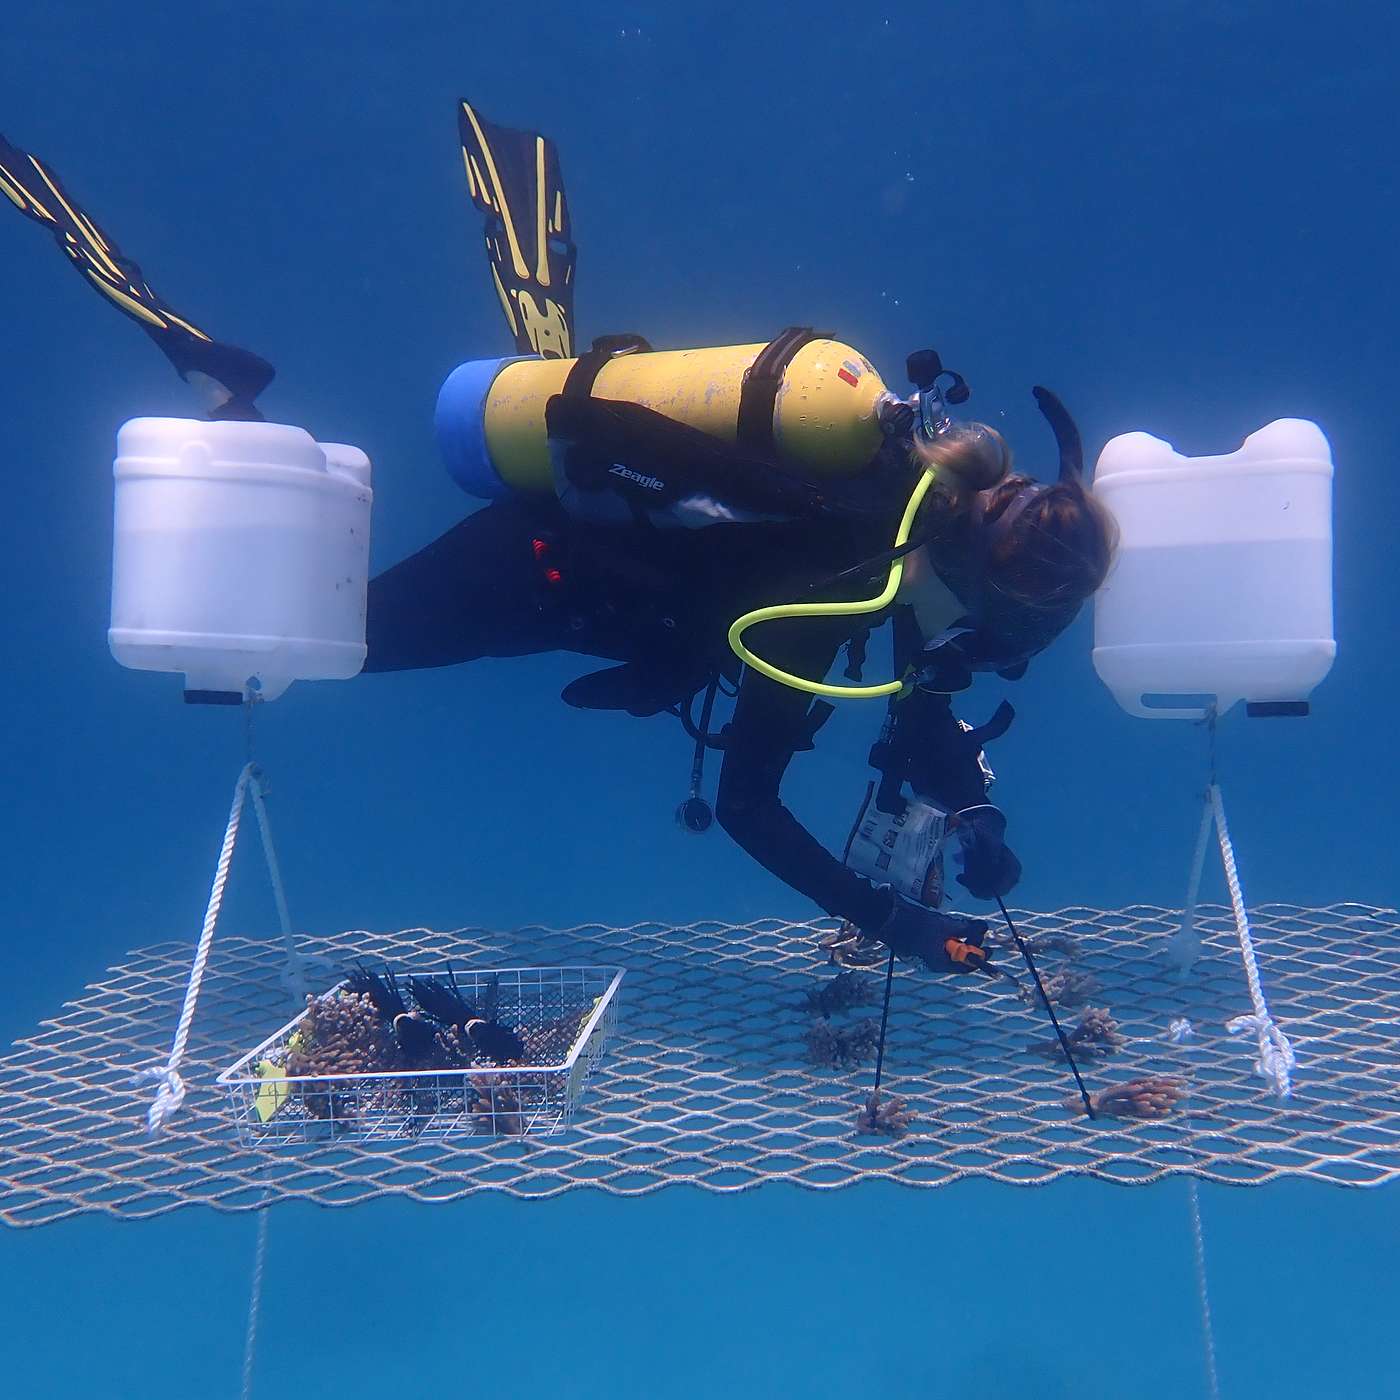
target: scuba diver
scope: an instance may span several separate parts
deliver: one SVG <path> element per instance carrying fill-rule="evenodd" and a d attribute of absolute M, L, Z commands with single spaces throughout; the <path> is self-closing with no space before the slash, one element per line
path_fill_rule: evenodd
<path fill-rule="evenodd" d="M 824 354 L 847 385 L 875 375 L 865 360 L 808 328 L 790 328 L 747 359 L 735 414 L 722 437 L 608 391 L 606 372 L 625 357 L 650 358 L 651 347 L 637 335 L 606 336 L 577 358 L 544 403 L 548 490 L 508 490 L 482 458 L 492 454 L 491 384 L 505 362 L 463 365 L 440 396 L 437 425 L 450 470 L 470 491 L 498 498 L 369 584 L 366 671 L 382 673 L 561 650 L 618 663 L 569 684 L 561 698 L 573 707 L 680 716 L 696 743 L 695 782 L 678 818 L 693 830 L 710 825 L 698 782 L 706 747 L 723 753 L 714 817 L 768 871 L 858 932 L 851 954 L 887 949 L 940 970 L 982 969 L 985 922 L 943 912 L 829 853 L 782 802 L 779 788 L 793 756 L 809 748 L 832 709 L 825 695 L 889 694 L 887 721 L 871 759 L 883 774 L 877 803 L 897 820 L 905 815 L 904 783 L 943 814 L 961 846 L 961 883 L 977 899 L 1004 897 L 1020 877 L 1001 813 L 989 803 L 982 747 L 1011 723 L 1009 705 L 978 729 L 959 722 L 949 699 L 982 671 L 1013 679 L 1066 628 L 1107 575 L 1114 542 L 1113 522 L 1084 487 L 1081 439 L 1055 395 L 1034 391 L 1059 445 L 1058 479 L 1046 484 L 1012 471 L 1009 449 L 992 427 L 953 421 L 948 407 L 966 400 L 967 386 L 929 350 L 910 356 L 911 400 L 880 391 L 871 402 L 877 448 L 813 479 L 784 462 L 774 439 L 786 373 L 803 351 Z M 571 356 L 574 257 L 555 151 L 544 138 L 487 124 L 464 102 L 459 124 L 470 193 L 485 218 L 493 277 L 521 355 Z M 870 630 L 891 622 L 896 683 L 873 687 L 826 686 L 822 680 L 844 647 L 856 680 Z M 716 736 L 709 729 L 717 687 L 738 689 L 732 721 Z M 856 603 L 883 582 L 890 597 Z M 780 599 L 824 599 L 773 608 Z"/>
<path fill-rule="evenodd" d="M 485 218 L 491 275 L 519 352 L 513 359 L 460 366 L 438 398 L 438 435 L 453 476 L 490 502 L 368 585 L 366 671 L 380 674 L 561 650 L 611 663 L 564 688 L 567 705 L 681 718 L 696 746 L 691 794 L 677 815 L 694 832 L 712 822 L 701 788 L 706 751 L 723 754 L 713 817 L 765 869 L 850 928 L 845 955 L 855 962 L 889 951 L 941 971 L 989 971 L 985 921 L 943 911 L 942 864 L 932 859 L 908 871 L 899 843 L 917 830 L 956 840 L 963 868 L 957 879 L 975 899 L 1002 899 L 1020 878 L 982 751 L 1012 720 L 1007 704 L 979 728 L 958 720 L 950 699 L 984 672 L 1014 680 L 1066 628 L 1106 576 L 1114 547 L 1113 522 L 1085 488 L 1079 433 L 1057 397 L 1034 390 L 1059 446 L 1059 473 L 1049 483 L 1012 471 L 1010 450 L 995 429 L 951 416 L 968 387 L 929 350 L 910 356 L 911 397 L 892 394 L 860 353 L 809 328 L 791 327 L 766 345 L 658 355 L 637 335 L 606 336 L 574 355 L 573 298 L 576 255 L 556 149 L 543 135 L 491 125 L 464 101 L 458 115 L 468 193 Z M 218 341 L 172 310 L 40 160 L 0 139 L 0 194 L 49 231 L 85 278 L 146 331 L 219 419 L 261 419 L 255 400 L 274 374 L 262 358 Z M 887 697 L 885 723 L 870 758 L 882 777 L 858 820 L 868 859 L 828 853 L 781 800 L 781 782 L 795 754 L 811 749 L 836 697 Z M 890 624 L 895 678 L 875 685 L 858 684 L 871 631 Z M 842 432 L 820 419 L 823 395 L 849 393 Z M 733 718 L 716 734 L 710 723 L 720 690 L 736 695 Z M 626 376 L 667 380 L 664 393 L 617 391 Z M 813 424 L 827 435 L 806 459 L 792 444 Z M 542 373 L 549 382 L 525 394 L 500 387 Z M 847 686 L 823 679 L 844 649 Z M 515 459 L 534 452 L 530 490 Z"/>
<path fill-rule="evenodd" d="M 754 625 L 754 652 L 788 676 L 822 678 L 845 648 L 854 679 L 872 623 L 892 623 L 896 674 L 909 679 L 893 697 L 873 762 L 883 770 L 882 797 L 896 800 L 904 782 L 955 819 L 965 868 L 957 879 L 979 900 L 1007 895 L 1021 873 L 997 809 L 989 805 L 982 745 L 1006 731 L 1009 706 L 978 729 L 960 724 L 949 699 L 981 671 L 1015 678 L 1071 621 L 1108 572 L 1112 526 L 1082 486 L 1077 439 L 1054 399 L 1041 392 L 1062 439 L 1062 474 L 1051 485 L 1004 472 L 1008 455 L 995 430 L 971 424 L 929 444 L 907 428 L 908 404 L 886 408 L 887 442 L 838 499 L 828 490 L 819 503 L 785 501 L 786 482 L 768 494 L 763 465 L 713 438 L 635 405 L 588 398 L 551 400 L 548 411 L 551 445 L 567 488 L 556 498 L 495 501 L 369 584 L 367 671 L 383 673 L 558 650 L 620 663 L 572 682 L 561 697 L 575 707 L 682 716 L 699 746 L 721 748 L 723 759 L 714 814 L 731 837 L 772 874 L 875 942 L 942 968 L 976 967 L 986 924 L 929 908 L 853 870 L 816 841 L 781 800 L 780 785 L 794 755 L 810 748 L 832 705 L 750 666 L 742 667 L 727 638 L 733 621 L 782 597 L 857 598 L 891 568 L 889 541 L 916 480 L 935 461 L 951 475 L 997 475 L 990 486 L 937 492 L 914 521 L 919 546 L 902 557 L 903 573 L 893 602 L 874 616 L 767 619 Z M 638 497 L 638 477 L 696 487 L 725 520 L 711 528 L 686 528 Z M 738 686 L 733 718 L 719 736 L 708 734 L 708 718 L 721 680 Z M 704 829 L 708 814 L 694 794 L 678 815 Z M 620 507 L 612 524 L 574 504 L 586 495 L 593 510 Z M 701 694 L 704 710 L 698 727 L 691 716 Z"/>

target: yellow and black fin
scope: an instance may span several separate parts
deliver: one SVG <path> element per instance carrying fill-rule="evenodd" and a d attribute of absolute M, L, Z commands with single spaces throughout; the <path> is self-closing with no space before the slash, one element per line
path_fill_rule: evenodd
<path fill-rule="evenodd" d="M 574 354 L 574 279 L 576 253 L 557 151 L 553 143 L 539 133 L 515 130 L 489 123 L 464 100 L 458 114 L 463 159 L 470 198 L 486 219 L 485 241 L 495 287 L 519 353 L 566 359 Z"/>
<path fill-rule="evenodd" d="M 175 313 L 150 287 L 137 264 L 125 256 L 99 226 L 67 193 L 55 172 L 37 157 L 19 149 L 0 135 L 0 194 L 29 218 L 49 229 L 59 246 L 79 272 L 113 304 L 148 333 L 185 381 L 202 394 L 211 419 L 261 419 L 253 401 L 274 377 L 274 367 L 251 352 L 216 341 L 196 325 Z"/>

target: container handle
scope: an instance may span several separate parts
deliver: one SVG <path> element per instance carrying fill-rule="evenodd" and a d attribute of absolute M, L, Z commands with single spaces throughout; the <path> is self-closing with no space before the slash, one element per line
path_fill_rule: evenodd
<path fill-rule="evenodd" d="M 1144 693 L 1133 693 L 1132 698 L 1122 697 L 1120 702 L 1129 713 L 1141 718 L 1167 720 L 1204 721 L 1213 712 L 1221 714 L 1230 707 L 1216 696 L 1212 702 L 1186 706 L 1150 706 L 1145 703 Z"/>

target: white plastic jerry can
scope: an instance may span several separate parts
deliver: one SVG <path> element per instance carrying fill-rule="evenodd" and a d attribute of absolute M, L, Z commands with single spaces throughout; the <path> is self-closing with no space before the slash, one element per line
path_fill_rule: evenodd
<path fill-rule="evenodd" d="M 1213 708 L 1221 714 L 1243 699 L 1253 714 L 1307 713 L 1308 696 L 1329 672 L 1337 649 L 1333 638 L 1331 492 L 1333 468 L 1330 446 L 1317 424 L 1281 418 L 1249 436 L 1235 453 L 1192 458 L 1179 455 L 1169 444 L 1140 431 L 1115 437 L 1102 449 L 1093 491 L 1115 516 L 1121 532 L 1118 558 L 1096 601 L 1094 663 L 1099 675 L 1126 711 L 1148 718 L 1201 718 Z"/>
<path fill-rule="evenodd" d="M 301 427 L 261 422 L 219 422 L 150 417 L 131 420 L 120 429 L 115 464 L 115 527 L 110 647 L 115 660 L 130 668 L 183 673 L 189 700 L 236 703 L 246 698 L 276 699 L 296 679 L 350 679 L 364 666 L 371 498 L 369 458 L 356 447 L 318 443 Z"/>

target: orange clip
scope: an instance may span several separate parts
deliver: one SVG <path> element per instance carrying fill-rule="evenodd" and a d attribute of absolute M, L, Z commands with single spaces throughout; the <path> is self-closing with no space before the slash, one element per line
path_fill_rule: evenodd
<path fill-rule="evenodd" d="M 975 970 L 986 958 L 986 953 L 982 948 L 975 944 L 954 938 L 948 938 L 945 943 L 945 951 L 952 962 L 964 970 Z"/>

